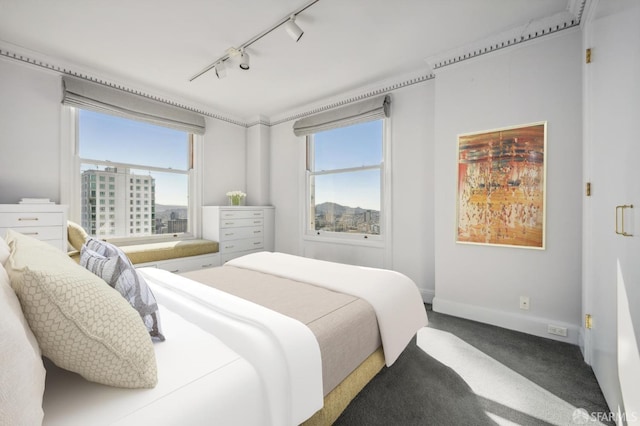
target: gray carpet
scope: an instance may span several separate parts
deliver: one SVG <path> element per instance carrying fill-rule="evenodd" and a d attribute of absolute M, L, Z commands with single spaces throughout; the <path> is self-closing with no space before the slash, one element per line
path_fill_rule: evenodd
<path fill-rule="evenodd" d="M 590 413 L 608 413 L 608 408 L 590 367 L 584 363 L 580 350 L 577 346 L 433 312 L 428 304 L 429 328 L 419 335 L 418 340 L 424 350 L 417 346 L 415 338 L 392 367 L 383 369 L 352 402 L 334 425 L 556 425 L 599 424 L 583 417 L 575 417 L 577 408 Z"/>

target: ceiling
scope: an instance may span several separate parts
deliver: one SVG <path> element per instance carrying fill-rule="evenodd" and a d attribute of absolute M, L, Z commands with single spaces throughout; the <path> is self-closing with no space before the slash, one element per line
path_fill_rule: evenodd
<path fill-rule="evenodd" d="M 296 22 L 306 32 L 297 44 L 280 27 L 246 49 L 251 54 L 251 68 L 247 71 L 240 70 L 235 62 L 228 68 L 226 78 L 218 80 L 213 70 L 190 82 L 190 78 L 222 56 L 231 47 L 237 47 L 310 2 L 301 0 L 0 0 L 0 47 L 46 60 L 79 72 L 210 112 L 245 121 L 260 117 L 271 118 L 315 102 L 382 81 L 410 74 L 425 75 L 431 72 L 430 63 L 435 58 L 446 58 L 448 54 L 504 33 L 515 37 L 530 31 L 538 23 L 561 17 L 562 22 L 576 14 L 571 8 L 584 6 L 584 0 L 375 0 L 320 0 L 298 16 Z"/>

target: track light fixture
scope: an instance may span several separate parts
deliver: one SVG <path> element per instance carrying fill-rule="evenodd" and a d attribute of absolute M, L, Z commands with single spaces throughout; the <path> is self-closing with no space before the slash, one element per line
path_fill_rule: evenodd
<path fill-rule="evenodd" d="M 281 26 L 284 26 L 287 33 L 291 36 L 294 41 L 298 42 L 304 33 L 304 32 L 295 22 L 296 17 L 301 13 L 316 3 L 321 0 L 311 0 L 310 2 L 289 14 L 274 25 L 253 37 L 236 48 L 234 47 L 228 49 L 226 54 L 221 57 L 190 78 L 189 82 L 194 80 L 212 69 L 215 69 L 216 75 L 219 79 L 226 75 L 226 70 L 224 62 L 228 60 L 233 56 L 240 55 L 240 60 L 239 67 L 244 70 L 250 69 L 250 60 L 249 55 L 245 49 L 265 36 Z"/>
<path fill-rule="evenodd" d="M 298 42 L 304 33 L 304 32 L 295 22 L 295 15 L 292 15 L 288 21 L 284 24 L 284 27 L 287 32 L 290 36 L 295 42 Z"/>
<path fill-rule="evenodd" d="M 222 79 L 222 78 L 226 77 L 227 72 L 226 71 L 226 66 L 224 62 L 225 61 L 221 61 L 214 66 L 215 72 L 216 75 L 218 79 Z"/>
<path fill-rule="evenodd" d="M 240 50 L 240 61 L 239 65 L 240 69 L 244 70 L 248 70 L 250 67 L 250 57 L 248 53 L 243 49 Z"/>

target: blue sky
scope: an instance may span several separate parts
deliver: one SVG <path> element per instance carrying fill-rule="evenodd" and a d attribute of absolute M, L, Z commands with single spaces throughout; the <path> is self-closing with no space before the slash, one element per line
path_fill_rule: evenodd
<path fill-rule="evenodd" d="M 315 171 L 361 167 L 380 164 L 383 156 L 382 149 L 382 120 L 378 120 L 347 127 L 335 129 L 315 134 L 314 138 L 315 150 Z M 320 204 L 326 201 L 332 201 L 346 206 L 380 210 L 380 170 L 365 170 L 355 172 L 316 176 L 316 204 Z"/>
<path fill-rule="evenodd" d="M 163 167 L 184 170 L 188 170 L 188 133 L 141 122 L 80 109 L 79 131 L 80 149 L 79 153 L 81 158 Z M 156 179 L 156 204 L 187 205 L 188 183 L 187 176 L 169 173 L 152 172 L 152 176 Z M 149 174 L 140 170 L 133 173 Z"/>

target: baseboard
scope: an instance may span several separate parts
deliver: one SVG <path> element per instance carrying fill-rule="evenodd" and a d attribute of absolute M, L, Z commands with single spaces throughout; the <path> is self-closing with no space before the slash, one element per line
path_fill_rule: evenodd
<path fill-rule="evenodd" d="M 497 326 L 537 336 L 573 344 L 579 344 L 580 336 L 579 337 L 580 327 L 575 324 L 570 324 L 559 321 L 525 315 L 521 315 L 483 307 L 446 300 L 439 297 L 433 297 L 433 311 Z M 547 329 L 549 324 L 567 328 L 567 337 L 559 336 L 552 334 L 548 334 Z"/>
<path fill-rule="evenodd" d="M 423 289 L 421 287 L 420 292 L 424 303 L 432 304 L 435 296 L 435 290 Z"/>

